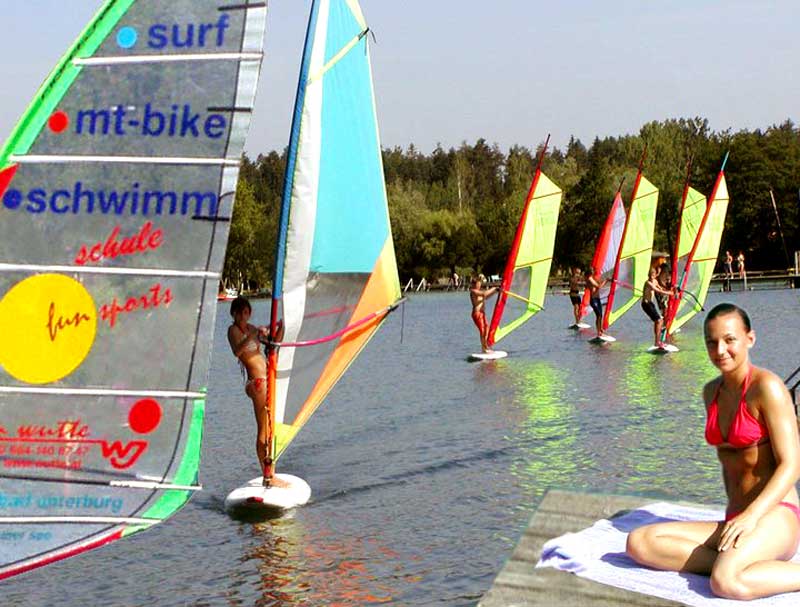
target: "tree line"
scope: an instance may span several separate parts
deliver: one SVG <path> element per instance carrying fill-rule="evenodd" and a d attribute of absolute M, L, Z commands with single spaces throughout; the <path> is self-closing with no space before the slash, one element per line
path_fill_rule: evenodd
<path fill-rule="evenodd" d="M 704 118 L 658 120 L 644 125 L 638 134 L 597 139 L 587 148 L 579 139 L 571 138 L 565 149 L 548 148 L 541 169 L 564 191 L 553 258 L 553 273 L 564 273 L 572 266 L 588 267 L 596 240 L 620 183 L 627 209 L 642 151 L 647 147 L 643 173 L 659 190 L 654 249 L 667 252 L 672 251 L 687 170 L 691 160 L 691 185 L 709 197 L 725 152 L 731 153 L 725 169 L 730 201 L 720 253 L 744 251 L 749 271 L 792 267 L 794 251 L 800 249 L 799 211 L 800 163 L 800 131 L 790 120 L 763 130 L 713 132 Z M 401 282 L 425 278 L 430 282 L 457 272 L 464 277 L 478 271 L 488 275 L 502 273 L 543 142 L 535 149 L 515 144 L 506 152 L 482 139 L 446 150 L 439 146 L 427 155 L 412 146 L 382 150 L 391 221 Z M 287 152 L 272 151 L 253 160 L 243 157 L 223 275 L 225 283 L 255 289 L 268 288 L 274 265 L 274 252 Z"/>

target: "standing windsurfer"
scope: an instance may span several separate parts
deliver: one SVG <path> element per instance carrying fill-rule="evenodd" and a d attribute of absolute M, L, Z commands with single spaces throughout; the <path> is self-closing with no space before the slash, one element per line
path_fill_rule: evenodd
<path fill-rule="evenodd" d="M 264 471 L 264 466 L 267 459 L 267 445 L 269 429 L 267 410 L 267 374 L 268 370 L 267 361 L 261 349 L 261 340 L 269 337 L 269 328 L 265 326 L 255 326 L 249 323 L 252 310 L 250 303 L 245 297 L 239 296 L 231 302 L 230 313 L 234 322 L 229 326 L 227 335 L 233 354 L 239 361 L 243 374 L 246 375 L 245 392 L 252 401 L 257 427 L 256 450 L 260 468 Z M 274 341 L 280 341 L 283 333 L 283 327 L 280 323 Z"/>
<path fill-rule="evenodd" d="M 663 288 L 659 281 L 659 270 L 651 267 L 648 273 L 648 278 L 644 284 L 641 306 L 644 311 L 654 324 L 654 345 L 658 348 L 664 345 L 661 339 L 661 332 L 663 325 L 663 318 L 656 301 L 656 295 L 659 294 L 666 296 L 670 295 L 672 291 Z"/>
<path fill-rule="evenodd" d="M 580 324 L 581 315 L 582 299 L 581 295 L 579 295 L 579 290 L 585 284 L 581 275 L 581 271 L 579 267 L 575 267 L 569 281 L 569 297 L 573 308 L 573 312 L 576 325 Z"/>
<path fill-rule="evenodd" d="M 715 595 L 731 599 L 746 600 L 800 590 L 800 564 L 790 561 L 800 543 L 800 504 L 796 484 L 800 478 L 800 440 L 792 399 L 780 377 L 751 363 L 748 353 L 757 340 L 748 316 L 740 307 L 724 302 L 710 310 L 704 324 L 705 343 L 709 360 L 720 372 L 720 376 L 706 384 L 703 391 L 707 417 L 705 428 L 705 440 L 716 448 L 728 501 L 724 521 L 689 521 L 658 523 L 634 529 L 627 537 L 627 552 L 636 562 L 659 570 L 689 572 L 710 576 L 710 589 Z"/>
<path fill-rule="evenodd" d="M 497 286 L 486 289 L 482 288 L 487 280 L 482 273 L 477 276 L 472 278 L 470 288 L 470 297 L 472 305 L 472 319 L 476 326 L 479 332 L 481 342 L 482 352 L 487 353 L 492 352 L 488 345 L 489 325 L 487 322 L 485 312 L 485 300 L 499 290 Z"/>
<path fill-rule="evenodd" d="M 600 297 L 600 289 L 606 284 L 607 280 L 602 278 L 599 280 L 595 277 L 597 274 L 597 268 L 592 267 L 585 272 L 585 289 L 589 290 L 590 296 L 589 303 L 596 316 L 595 323 L 598 339 L 604 335 L 602 327 L 602 320 L 603 314 L 602 303 Z"/>
<path fill-rule="evenodd" d="M 668 296 L 671 292 L 672 283 L 671 268 L 669 264 L 665 262 L 662 262 L 659 267 L 657 277 L 658 283 L 661 288 L 667 290 L 667 295 L 662 292 L 657 292 L 655 295 L 656 302 L 659 310 L 662 316 L 666 315 L 666 310 L 668 302 Z"/>

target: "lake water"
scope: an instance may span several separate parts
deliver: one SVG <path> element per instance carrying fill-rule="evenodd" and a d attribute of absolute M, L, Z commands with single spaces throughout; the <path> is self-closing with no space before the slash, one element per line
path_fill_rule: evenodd
<path fill-rule="evenodd" d="M 504 563 L 548 488 L 620 493 L 718 503 L 724 499 L 714 452 L 704 442 L 701 385 L 716 374 L 705 355 L 700 318 L 693 319 L 677 337 L 682 352 L 664 357 L 647 354 L 653 327 L 638 306 L 611 328 L 620 341 L 603 347 L 586 343 L 591 334 L 568 331 L 572 309 L 566 296 L 549 296 L 546 310 L 500 344 L 510 357 L 497 362 L 469 363 L 466 358 L 479 344 L 465 292 L 416 295 L 392 315 L 279 462 L 279 470 L 306 478 L 313 490 L 312 502 L 282 518 L 261 523 L 234 522 L 221 507 L 227 492 L 256 475 L 253 412 L 225 339 L 229 303 L 219 304 L 201 472 L 203 487 L 179 513 L 153 530 L 2 583 L 4 605 L 95 604 L 109 606 L 170 605 L 349 606 L 378 604 L 456 606 L 475 605 Z M 709 306 L 726 298 L 750 311 L 758 337 L 752 360 L 786 377 L 800 362 L 799 291 L 784 290 L 709 294 Z M 254 321 L 266 322 L 267 303 L 255 302 Z"/>

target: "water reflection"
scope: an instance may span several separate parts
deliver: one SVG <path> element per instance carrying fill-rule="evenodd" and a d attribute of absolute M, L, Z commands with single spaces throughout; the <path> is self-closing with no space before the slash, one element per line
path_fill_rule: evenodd
<path fill-rule="evenodd" d="M 395 562 L 399 555 L 390 549 L 380 546 L 377 539 L 337 533 L 334 528 L 315 529 L 310 534 L 295 520 L 283 518 L 252 525 L 252 538 L 257 544 L 245 552 L 240 562 L 253 561 L 258 574 L 257 589 L 260 594 L 254 604 L 261 607 L 304 605 L 351 606 L 379 604 L 393 601 L 394 590 L 385 582 L 392 578 L 375 566 L 376 562 Z M 232 592 L 229 603 L 233 605 L 244 604 L 243 598 Z"/>
<path fill-rule="evenodd" d="M 509 375 L 514 391 L 514 404 L 519 416 L 516 426 L 517 434 L 511 438 L 520 450 L 520 455 L 513 460 L 511 474 L 518 479 L 521 488 L 537 502 L 550 487 L 563 485 L 566 479 L 575 478 L 579 469 L 587 467 L 588 459 L 583 451 L 580 421 L 576 413 L 576 395 L 572 389 L 574 385 L 567 381 L 569 373 L 546 361 L 515 360 L 509 367 Z"/>
<path fill-rule="evenodd" d="M 620 379 L 621 390 L 628 407 L 628 422 L 620 432 L 620 443 L 633 447 L 613 452 L 620 462 L 619 471 L 621 475 L 620 490 L 625 492 L 646 493 L 674 498 L 702 500 L 713 492 L 719 481 L 715 458 L 704 443 L 703 432 L 705 414 L 701 394 L 703 385 L 715 375 L 715 370 L 708 362 L 702 343 L 702 337 L 696 333 L 683 339 L 681 352 L 665 356 L 655 356 L 643 350 L 629 352 Z"/>

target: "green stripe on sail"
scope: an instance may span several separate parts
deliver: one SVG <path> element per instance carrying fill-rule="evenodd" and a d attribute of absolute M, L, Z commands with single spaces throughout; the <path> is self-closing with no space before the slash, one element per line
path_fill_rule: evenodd
<path fill-rule="evenodd" d="M 551 265 L 562 192 L 545 174 L 541 172 L 531 199 L 514 266 L 514 273 L 504 318 L 509 316 L 508 304 L 514 299 L 518 301 L 523 300 L 524 308 L 514 308 L 518 315 L 497 327 L 494 338 L 498 341 L 523 324 L 543 308 Z M 515 292 L 515 285 L 524 286 L 524 292 Z"/>
<path fill-rule="evenodd" d="M 679 281 L 689 255 L 694 245 L 706 208 L 706 196 L 691 187 L 688 190 L 680 222 L 680 232 L 678 245 L 677 258 L 673 261 L 677 264 L 678 278 Z M 701 308 L 690 294 L 681 297 L 675 317 L 669 328 L 670 332 L 676 330 L 693 317 Z"/>
<path fill-rule="evenodd" d="M 195 399 L 186 443 L 180 464 L 172 483 L 178 485 L 192 485 L 196 483 L 199 469 L 205 408 L 205 399 Z M 152 518 L 162 520 L 168 517 L 184 505 L 192 495 L 193 491 L 172 489 L 165 492 L 142 516 L 146 518 Z M 123 533 L 123 537 L 150 527 L 146 525 L 135 525 L 126 528 Z"/>
<path fill-rule="evenodd" d="M 643 285 L 647 279 L 651 263 L 656 211 L 658 196 L 658 189 L 642 175 L 629 212 L 624 240 L 619 256 L 619 265 L 627 265 L 631 270 L 625 278 L 620 278 L 627 284 L 617 284 L 613 309 L 609 310 L 608 319 L 608 326 L 610 326 L 632 307 L 641 298 Z"/>
<path fill-rule="evenodd" d="M 0 153 L 0 169 L 7 167 L 9 156 L 26 154 L 54 111 L 81 71 L 81 67 L 75 66 L 72 62 L 76 57 L 83 58 L 91 57 L 105 40 L 116 25 L 129 9 L 135 0 L 110 0 L 101 8 L 40 87 L 33 100 L 12 132 Z"/>

